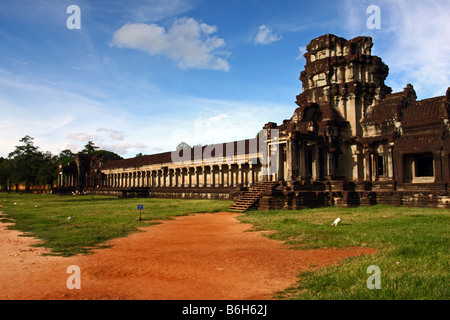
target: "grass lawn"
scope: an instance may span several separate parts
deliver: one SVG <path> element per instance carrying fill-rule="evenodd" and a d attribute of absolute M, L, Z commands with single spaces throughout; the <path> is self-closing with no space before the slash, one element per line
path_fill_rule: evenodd
<path fill-rule="evenodd" d="M 13 228 L 43 240 L 42 246 L 52 249 L 52 254 L 66 256 L 82 253 L 89 253 L 94 248 L 102 247 L 108 239 L 126 236 L 131 233 L 138 231 L 137 228 L 150 225 L 152 220 L 163 220 L 192 213 L 215 212 L 226 211 L 233 201 L 204 200 L 137 198 L 119 199 L 115 197 L 97 196 L 60 196 L 52 195 L 12 194 L 0 193 L 0 209 L 5 215 L 1 220 L 15 222 Z M 139 213 L 137 209 L 137 204 L 141 204 L 145 207 L 141 214 L 142 221 L 138 221 Z"/>
<path fill-rule="evenodd" d="M 277 298 L 292 299 L 349 299 L 353 300 L 382 299 L 420 300 L 425 299 L 446 300 L 450 298 L 449 286 L 450 210 L 425 208 L 399 208 L 378 205 L 371 207 L 347 208 L 323 208 L 294 211 L 281 210 L 260 212 L 254 211 L 240 217 L 241 221 L 255 225 L 257 230 L 277 230 L 268 237 L 285 241 L 287 245 L 295 249 L 305 249 L 329 247 L 370 247 L 378 249 L 378 254 L 346 259 L 340 264 L 300 274 L 296 285 L 278 294 Z M 380 267 L 380 289 L 368 289 L 367 282 L 372 273 L 367 273 L 367 268 L 372 265 Z M 338 216 L 343 220 L 335 227 L 330 225 Z"/>

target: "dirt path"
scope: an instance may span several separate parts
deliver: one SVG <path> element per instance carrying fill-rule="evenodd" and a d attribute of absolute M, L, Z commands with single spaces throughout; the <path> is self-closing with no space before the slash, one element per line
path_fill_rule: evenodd
<path fill-rule="evenodd" d="M 375 249 L 359 248 L 295 251 L 284 248 L 281 242 L 271 240 L 263 236 L 261 232 L 244 232 L 251 229 L 252 225 L 240 223 L 236 218 L 237 214 L 224 212 L 212 214 L 199 214 L 181 217 L 144 228 L 145 232 L 135 233 L 125 238 L 115 239 L 110 242 L 111 248 L 97 250 L 91 255 L 66 258 L 40 255 L 46 250 L 29 246 L 38 241 L 29 237 L 21 237 L 19 232 L 6 229 L 7 223 L 0 223 L 0 299 L 99 299 L 206 300 L 270 299 L 275 291 L 284 289 L 296 281 L 296 276 L 300 271 L 336 263 L 342 258 L 375 253 Z M 68 290 L 66 282 L 70 275 L 66 272 L 69 265 L 77 265 L 80 269 L 81 289 Z"/>

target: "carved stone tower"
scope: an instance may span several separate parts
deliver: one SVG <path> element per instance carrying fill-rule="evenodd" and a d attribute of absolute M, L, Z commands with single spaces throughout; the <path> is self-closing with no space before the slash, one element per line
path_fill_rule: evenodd
<path fill-rule="evenodd" d="M 388 68 L 379 57 L 371 55 L 372 41 L 371 37 L 359 37 L 349 40 L 328 34 L 311 41 L 307 48 L 305 69 L 301 74 L 300 79 L 303 85 L 303 92 L 297 96 L 297 105 L 312 102 L 322 105 L 328 105 L 337 110 L 342 118 L 349 122 L 350 126 L 349 131 L 344 134 L 348 136 L 362 136 L 362 130 L 359 122 L 368 108 L 380 102 L 392 90 L 383 83 L 388 74 Z"/>
<path fill-rule="evenodd" d="M 352 180 L 364 180 L 364 163 L 362 146 L 356 141 L 363 136 L 361 121 L 364 117 L 367 110 L 380 103 L 392 90 L 384 82 L 388 74 L 389 70 L 379 57 L 371 55 L 372 41 L 371 37 L 359 37 L 349 40 L 334 35 L 328 34 L 311 41 L 307 48 L 305 70 L 301 72 L 300 78 L 303 86 L 303 92 L 297 96 L 296 104 L 301 108 L 312 103 L 318 105 L 321 111 L 321 120 L 322 126 L 327 125 L 323 130 L 333 132 L 334 139 L 340 139 L 339 150 L 334 152 L 333 157 L 335 164 L 334 176 L 342 176 Z M 336 126 L 336 118 L 341 123 Z M 333 114 L 333 118 L 326 116 Z"/>

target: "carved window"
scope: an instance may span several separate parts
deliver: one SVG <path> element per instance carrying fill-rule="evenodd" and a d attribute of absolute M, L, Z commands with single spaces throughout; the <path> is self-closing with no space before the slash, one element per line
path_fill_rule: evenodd
<path fill-rule="evenodd" d="M 382 155 L 378 155 L 376 158 L 376 175 L 379 176 L 386 176 L 386 170 L 385 159 L 386 157 Z"/>
<path fill-rule="evenodd" d="M 313 177 L 313 161 L 314 163 L 313 154 L 314 156 L 313 150 L 312 148 L 308 148 L 307 153 L 307 174 L 311 177 Z"/>
<path fill-rule="evenodd" d="M 434 175 L 434 169 L 433 158 L 431 154 L 427 154 L 425 155 L 418 156 L 416 157 L 415 166 L 415 176 L 418 177 L 433 177 Z"/>
<path fill-rule="evenodd" d="M 404 182 L 421 183 L 430 183 L 434 182 L 434 164 L 433 157 L 431 153 L 424 153 L 422 154 L 409 154 L 404 156 L 403 167 L 404 165 Z"/>

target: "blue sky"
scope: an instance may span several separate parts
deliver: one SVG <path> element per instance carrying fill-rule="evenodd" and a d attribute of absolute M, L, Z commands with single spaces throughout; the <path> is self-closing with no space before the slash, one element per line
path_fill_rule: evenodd
<path fill-rule="evenodd" d="M 102 148 L 116 152 L 124 157 L 132 157 L 138 153 L 149 154 L 174 150 L 179 142 L 210 144 L 254 137 L 267 121 L 278 122 L 290 118 L 296 107 L 294 98 L 303 90 L 298 78 L 305 65 L 304 48 L 313 38 L 330 33 L 349 39 L 361 35 L 374 37 L 373 54 L 380 56 L 391 70 L 386 82 L 395 91 L 400 91 L 409 83 L 413 84 L 419 99 L 443 95 L 450 84 L 450 34 L 450 1 L 381 0 L 300 1 L 246 0 L 142 0 L 138 1 L 54 0 L 1 1 L 0 11 L 0 156 L 6 157 L 25 135 L 30 135 L 42 150 L 57 154 L 66 147 L 77 153 L 90 139 Z M 366 9 L 371 5 L 378 5 L 381 15 L 381 29 L 368 29 L 366 21 L 371 16 Z M 67 22 L 74 12 L 66 13 L 70 4 L 80 7 L 80 29 L 68 29 Z"/>

